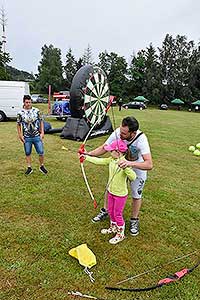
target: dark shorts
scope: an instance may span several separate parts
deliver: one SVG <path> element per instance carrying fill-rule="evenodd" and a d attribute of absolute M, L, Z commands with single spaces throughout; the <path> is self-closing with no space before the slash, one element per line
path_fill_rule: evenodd
<path fill-rule="evenodd" d="M 32 146 L 33 144 L 38 155 L 42 156 L 43 154 L 44 156 L 44 150 L 43 143 L 40 137 L 41 136 L 37 136 L 35 137 L 25 137 L 24 149 L 25 151 L 26 156 L 29 156 L 31 154 L 32 150 Z"/>

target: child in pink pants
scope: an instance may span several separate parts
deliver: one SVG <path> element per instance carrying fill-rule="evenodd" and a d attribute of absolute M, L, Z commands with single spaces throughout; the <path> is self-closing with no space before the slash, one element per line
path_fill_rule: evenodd
<path fill-rule="evenodd" d="M 116 244 L 121 241 L 125 238 L 124 232 L 125 228 L 125 223 L 123 217 L 123 212 L 126 201 L 128 196 L 127 179 L 131 181 L 136 180 L 136 175 L 132 168 L 128 167 L 124 169 L 120 168 L 118 165 L 119 162 L 124 159 L 125 154 L 127 150 L 127 144 L 122 140 L 119 139 L 114 141 L 109 145 L 105 145 L 104 148 L 107 151 L 111 152 L 111 157 L 107 158 L 101 158 L 84 155 L 86 161 L 88 161 L 98 165 L 109 165 L 109 178 L 107 186 L 108 196 L 108 211 L 110 218 L 110 227 L 107 229 L 102 229 L 101 232 L 103 234 L 110 234 L 114 233 L 116 235 L 108 241 L 112 244 Z"/>

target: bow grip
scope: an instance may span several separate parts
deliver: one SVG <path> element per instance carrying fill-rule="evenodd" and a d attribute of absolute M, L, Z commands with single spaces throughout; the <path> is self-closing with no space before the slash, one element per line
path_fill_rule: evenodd
<path fill-rule="evenodd" d="M 78 152 L 80 155 L 85 153 L 85 149 L 84 144 L 82 144 L 79 149 Z"/>

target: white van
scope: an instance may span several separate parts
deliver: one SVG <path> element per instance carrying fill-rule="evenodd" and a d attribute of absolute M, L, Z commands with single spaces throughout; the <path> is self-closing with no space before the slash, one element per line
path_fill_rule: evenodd
<path fill-rule="evenodd" d="M 23 96 L 26 95 L 30 95 L 30 91 L 28 82 L 14 81 L 0 81 L 0 122 L 5 120 L 8 118 L 16 118 L 17 113 L 21 108 L 22 110 L 23 102 Z"/>

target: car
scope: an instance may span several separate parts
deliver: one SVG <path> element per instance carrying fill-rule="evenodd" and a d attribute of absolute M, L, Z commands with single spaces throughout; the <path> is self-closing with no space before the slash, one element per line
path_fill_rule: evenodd
<path fill-rule="evenodd" d="M 48 99 L 44 98 L 39 94 L 32 94 L 31 97 L 33 103 L 47 103 L 48 101 Z"/>
<path fill-rule="evenodd" d="M 129 102 L 122 105 L 123 108 L 127 109 L 129 108 L 134 109 L 138 109 L 142 110 L 147 108 L 148 107 L 144 104 L 146 103 L 134 101 L 133 102 Z"/>
<path fill-rule="evenodd" d="M 164 104 L 162 104 L 159 106 L 160 110 L 167 110 L 168 109 L 168 105 L 163 103 Z"/>
<path fill-rule="evenodd" d="M 37 102 L 40 103 L 48 103 L 48 99 L 46 98 L 42 98 L 44 97 L 40 96 L 37 98 Z"/>
<path fill-rule="evenodd" d="M 40 95 L 38 94 L 33 94 L 31 95 L 32 103 L 37 103 L 37 100 Z"/>

